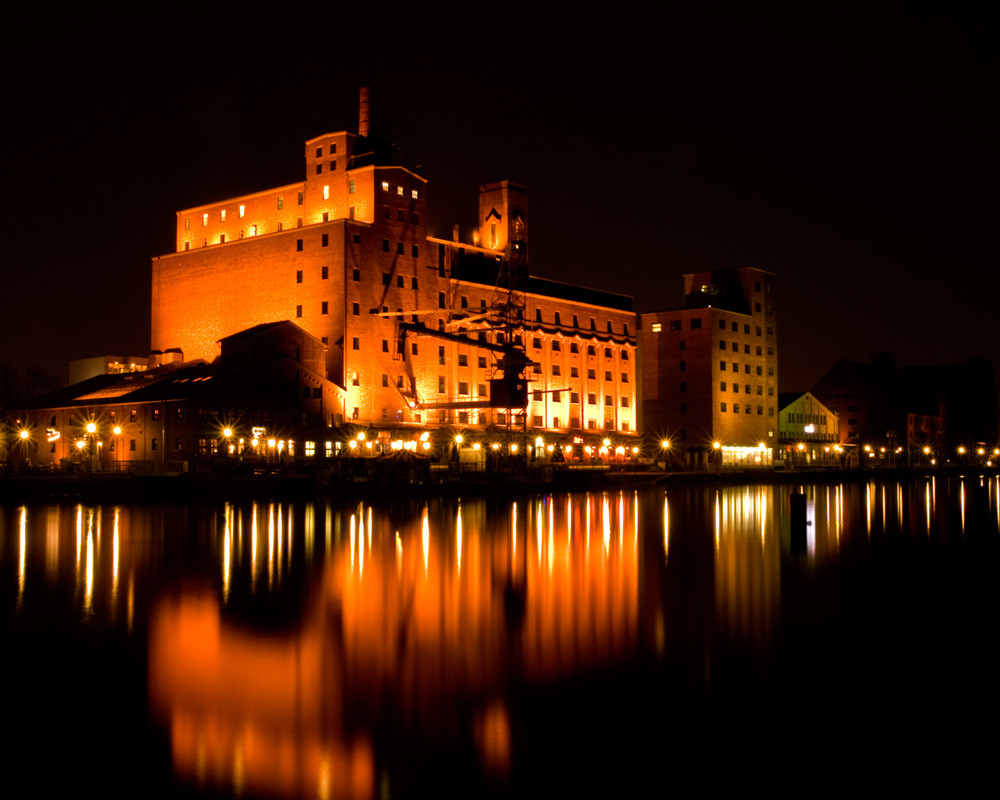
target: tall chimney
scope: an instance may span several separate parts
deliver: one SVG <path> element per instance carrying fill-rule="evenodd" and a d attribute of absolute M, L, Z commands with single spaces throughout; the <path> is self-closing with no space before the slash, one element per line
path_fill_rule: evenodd
<path fill-rule="evenodd" d="M 369 87 L 365 86 L 360 89 L 359 127 L 358 132 L 360 137 L 369 137 Z"/>

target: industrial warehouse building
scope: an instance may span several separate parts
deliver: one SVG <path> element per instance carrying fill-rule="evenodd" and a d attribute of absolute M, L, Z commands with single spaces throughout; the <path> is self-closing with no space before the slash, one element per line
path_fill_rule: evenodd
<path fill-rule="evenodd" d="M 478 225 L 470 242 L 428 235 L 427 226 L 428 181 L 399 157 L 397 148 L 370 135 L 364 98 L 358 134 L 342 131 L 310 139 L 305 145 L 305 177 L 303 181 L 178 212 L 176 252 L 153 260 L 151 347 L 154 354 L 180 350 L 185 360 L 216 358 L 223 338 L 265 322 L 291 320 L 324 344 L 326 376 L 344 390 L 341 406 L 327 410 L 330 426 L 357 424 L 385 428 L 456 426 L 483 429 L 512 427 L 564 434 L 635 435 L 639 426 L 635 315 L 630 297 L 543 280 L 528 273 L 529 226 L 526 190 L 508 181 L 480 187 Z"/>
<path fill-rule="evenodd" d="M 669 441 L 692 464 L 770 465 L 778 439 L 778 365 L 776 315 L 776 280 L 773 274 L 750 267 L 684 275 L 685 307 L 641 314 L 641 329 L 644 432 Z"/>

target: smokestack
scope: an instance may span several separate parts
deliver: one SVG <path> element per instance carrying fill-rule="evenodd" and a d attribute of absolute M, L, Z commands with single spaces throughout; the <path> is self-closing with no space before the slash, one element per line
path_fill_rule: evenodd
<path fill-rule="evenodd" d="M 365 86 L 360 89 L 359 127 L 358 130 L 360 137 L 369 137 L 369 87 Z"/>

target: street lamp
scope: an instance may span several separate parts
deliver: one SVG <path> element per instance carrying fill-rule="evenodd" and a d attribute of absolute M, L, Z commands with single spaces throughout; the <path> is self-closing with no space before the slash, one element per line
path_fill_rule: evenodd
<path fill-rule="evenodd" d="M 97 427 L 94 421 L 90 421 L 86 426 L 86 430 L 88 434 L 89 471 L 92 476 L 93 470 L 93 461 L 94 439 L 97 429 Z"/>
<path fill-rule="evenodd" d="M 113 431 L 115 438 L 116 467 L 122 461 L 121 444 L 121 439 L 122 429 L 121 425 L 114 425 Z"/>

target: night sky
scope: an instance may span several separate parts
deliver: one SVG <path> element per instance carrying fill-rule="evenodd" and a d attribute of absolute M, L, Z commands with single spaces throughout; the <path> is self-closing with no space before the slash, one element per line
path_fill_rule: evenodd
<path fill-rule="evenodd" d="M 91 17 L 25 25 L 2 54 L 7 77 L 4 176 L 3 312 L 0 316 L 0 362 L 42 367 L 65 380 L 69 358 L 148 352 L 151 256 L 173 251 L 176 210 L 304 179 L 303 142 L 325 132 L 357 129 L 358 87 L 370 84 L 374 133 L 397 143 L 428 179 L 429 234 L 448 237 L 455 222 L 469 240 L 480 184 L 508 178 L 529 188 L 532 273 L 634 295 L 638 311 L 680 305 L 682 273 L 749 265 L 777 273 L 781 391 L 809 388 L 839 357 L 867 360 L 873 351 L 895 351 L 900 364 L 952 363 L 980 355 L 1000 362 L 996 217 L 996 48 L 989 45 L 994 23 L 956 11 L 845 11 L 833 5 L 805 15 L 690 17 L 671 11 L 649 16 L 581 19 L 582 6 L 563 20 L 520 24 L 505 5 L 503 23 L 470 17 L 468 10 L 409 20 L 322 6 L 282 24 L 244 9 L 143 23 Z"/>

